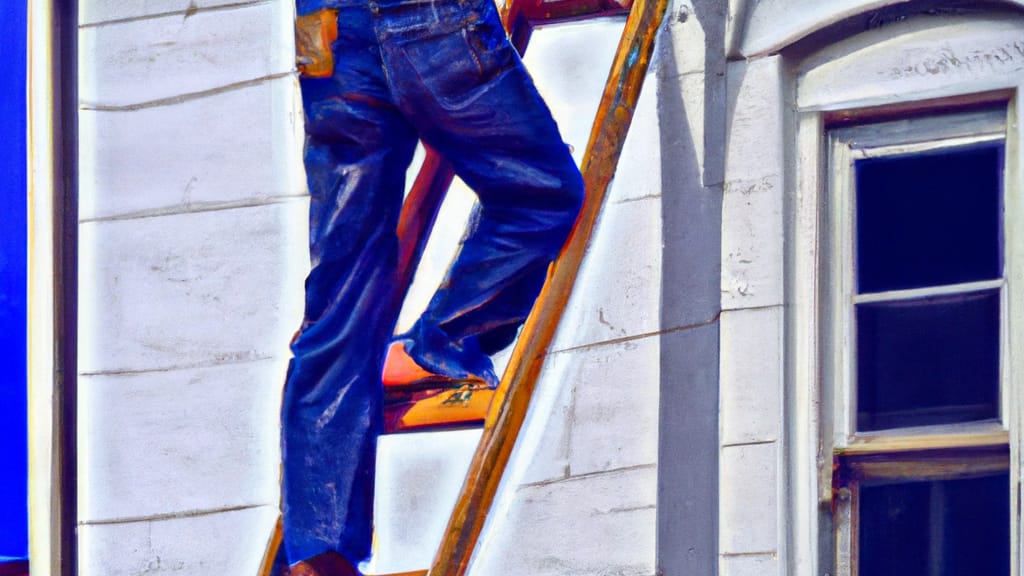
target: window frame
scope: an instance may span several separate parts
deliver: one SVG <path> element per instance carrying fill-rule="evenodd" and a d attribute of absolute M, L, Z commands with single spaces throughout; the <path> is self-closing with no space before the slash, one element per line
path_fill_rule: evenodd
<path fill-rule="evenodd" d="M 908 453 L 931 449 L 936 456 L 951 450 L 1008 446 L 1011 511 L 1017 510 L 1020 497 L 1020 407 L 1016 401 L 1024 371 L 1024 353 L 1012 354 L 1013 342 L 1024 342 L 1024 206 L 1020 150 L 1021 132 L 1016 121 L 1022 98 L 1020 92 L 996 91 L 915 103 L 833 111 L 797 111 L 795 194 L 790 205 L 788 276 L 791 280 L 787 298 L 789 357 L 790 405 L 798 430 L 791 435 L 790 484 L 794 499 L 791 540 L 799 574 L 854 575 L 855 566 L 849 560 L 855 553 L 851 530 L 853 493 L 845 493 L 835 482 L 839 458 L 858 459 L 885 451 Z M 831 145 L 830 130 L 845 128 L 850 119 L 908 117 L 970 105 L 1006 106 L 1004 160 L 1004 275 L 1001 365 L 1000 423 L 940 425 L 893 434 L 888 431 L 851 434 L 853 420 L 848 399 L 850 365 L 848 352 L 853 306 L 843 307 L 836 304 L 851 288 L 840 285 L 838 277 L 845 276 L 849 285 L 852 278 L 847 272 L 852 256 L 834 262 L 836 243 L 853 241 L 833 226 L 834 203 L 829 190 Z M 1011 576 L 1021 576 L 1021 516 L 1011 512 Z M 836 385 L 837 372 L 848 374 L 842 385 Z"/>
<path fill-rule="evenodd" d="M 856 291 L 856 160 L 917 153 L 995 142 L 1009 146 L 1007 114 L 1005 108 L 947 113 L 825 129 L 824 226 L 829 237 L 825 254 L 827 300 L 823 302 L 828 344 L 822 350 L 825 381 L 831 396 L 830 440 L 831 448 L 830 492 L 835 572 L 838 576 L 857 575 L 860 485 L 880 481 L 942 480 L 969 477 L 978 473 L 1011 469 L 1009 424 L 1012 381 L 1009 306 L 1012 289 L 1008 279 L 1018 258 L 1003 232 L 1003 278 L 948 286 L 909 289 L 860 295 Z M 856 304 L 865 301 L 888 301 L 894 296 L 904 298 L 973 291 L 1000 287 L 1000 414 L 998 420 L 857 432 L 856 427 Z M 1004 212 L 1001 216 L 1005 232 L 1013 215 L 1007 207 L 1013 192 L 1007 177 L 1010 162 L 1007 150 L 1001 177 Z M 1010 539 L 1016 539 L 1019 520 L 1011 515 Z M 1016 490 L 1010 490 L 1011 510 L 1015 509 Z M 1016 565 L 1015 547 L 1011 540 L 1011 565 Z M 1010 472 L 1010 487 L 1016 484 L 1015 474 Z"/>
<path fill-rule="evenodd" d="M 829 321 L 832 332 L 832 348 L 826 359 L 830 382 L 835 390 L 832 445 L 837 451 L 845 453 L 891 451 L 1004 443 L 1008 441 L 1008 395 L 1010 371 L 1006 369 L 1010 356 L 1008 310 L 1009 288 L 1007 280 L 1011 259 L 1008 249 L 1004 249 L 1003 276 L 998 279 L 943 286 L 858 294 L 856 288 L 856 179 L 855 163 L 859 160 L 953 149 L 994 142 L 1006 143 L 1006 114 L 1005 108 L 961 112 L 839 127 L 828 131 L 829 180 L 827 184 L 829 206 L 828 227 L 831 234 L 830 280 L 832 284 Z M 857 408 L 856 389 L 857 349 L 856 304 L 977 291 L 992 288 L 1000 288 L 1000 412 L 998 422 L 953 424 L 857 432 L 856 427 Z M 1002 206 L 1008 202 L 1004 161 Z"/>
<path fill-rule="evenodd" d="M 785 253 L 783 275 L 785 284 L 784 487 L 787 531 L 785 544 L 788 573 L 798 576 L 834 575 L 836 566 L 835 503 L 833 490 L 835 393 L 828 372 L 834 341 L 830 321 L 832 294 L 828 188 L 828 130 L 857 123 L 905 118 L 999 104 L 1006 107 L 1004 238 L 1005 277 L 1011 290 L 1008 306 L 1010 350 L 1024 341 L 1024 169 L 1024 136 L 1017 121 L 1024 102 L 1024 76 L 1019 63 L 997 60 L 989 67 L 916 74 L 922 62 L 951 54 L 994 55 L 1024 32 L 1024 10 L 1016 6 L 990 6 L 965 14 L 931 17 L 913 12 L 900 21 L 873 30 L 830 28 L 786 47 L 781 53 L 787 65 L 783 88 L 788 97 L 785 119 L 787 148 L 785 162 Z M 1020 576 L 1022 553 L 1020 498 L 1021 440 L 1021 379 L 1024 375 L 1024 353 L 1016 353 L 1002 365 L 1008 374 L 1003 419 L 1009 440 L 1011 528 L 1011 576 Z"/>

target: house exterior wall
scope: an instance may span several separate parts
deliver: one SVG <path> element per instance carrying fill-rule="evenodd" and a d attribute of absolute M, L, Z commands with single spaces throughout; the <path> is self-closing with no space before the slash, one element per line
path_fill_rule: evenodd
<path fill-rule="evenodd" d="M 1008 61 L 1002 80 L 985 83 L 967 73 L 907 75 L 890 83 L 862 81 L 849 56 L 919 26 L 916 19 L 859 35 L 871 13 L 905 3 L 877 0 L 812 1 L 678 0 L 669 9 L 620 167 L 471 568 L 471 574 L 715 574 L 731 576 L 821 574 L 817 500 L 820 447 L 815 436 L 822 407 L 811 382 L 819 369 L 806 354 L 816 328 L 801 311 L 816 308 L 816 292 L 800 279 L 816 273 L 820 256 L 809 239 L 817 198 L 800 191 L 820 188 L 805 114 L 1020 86 L 1021 58 Z M 80 399 L 80 541 L 82 574 L 253 574 L 277 514 L 279 397 L 290 337 L 300 316 L 306 257 L 306 200 L 301 163 L 302 124 L 291 60 L 290 1 L 81 0 Z M 612 51 L 615 33 L 539 33 L 526 59 L 579 158 L 595 103 L 574 93 L 600 84 L 600 74 L 578 72 Z M 447 247 L 429 255 L 411 299 L 422 302 L 448 260 L 456 235 L 448 234 Z M 1012 35 L 1019 25 L 1016 0 L 998 20 L 975 19 L 972 29 Z M 453 223 L 464 219 L 471 197 L 462 189 L 448 210 Z M 877 50 L 878 71 L 908 57 Z"/>
<path fill-rule="evenodd" d="M 724 574 L 785 574 L 783 521 L 782 413 L 784 284 L 783 279 L 783 201 L 785 186 L 784 104 L 779 56 L 729 62 L 727 73 L 730 103 L 722 221 L 722 322 L 720 345 L 720 496 L 721 508 L 719 534 L 720 572 Z"/>
<path fill-rule="evenodd" d="M 287 344 L 301 314 L 301 279 L 306 261 L 304 224 L 307 207 L 300 167 L 301 125 L 290 56 L 292 9 L 287 2 L 82 1 L 79 37 L 80 146 L 79 347 L 79 561 L 81 574 L 130 575 L 149 573 L 254 574 L 278 511 L 278 416 L 281 380 L 288 357 Z"/>
<path fill-rule="evenodd" d="M 288 356 L 287 344 L 301 316 L 302 283 L 306 270 L 306 196 L 301 164 L 302 125 L 291 56 L 291 3 L 287 0 L 230 3 L 82 1 L 80 30 L 81 164 L 79 387 L 80 573 L 85 574 L 255 574 L 277 515 L 280 389 Z M 501 511 L 484 534 L 473 574 L 504 574 L 511 564 L 531 574 L 591 573 L 613 568 L 625 574 L 655 573 L 661 282 L 661 159 L 655 68 L 650 73 L 616 180 L 539 388 L 536 405 L 498 505 Z M 553 35 L 539 29 L 527 58 L 578 159 L 583 154 L 604 71 L 591 68 L 597 51 L 607 70 L 623 21 L 618 18 L 583 45 L 575 24 Z M 449 246 L 427 256 L 424 276 L 438 279 L 458 235 L 446 234 Z M 458 228 L 470 195 L 457 190 L 439 229 Z M 411 299 L 420 303 L 433 287 L 418 277 Z M 447 467 L 459 458 L 434 462 Z"/>

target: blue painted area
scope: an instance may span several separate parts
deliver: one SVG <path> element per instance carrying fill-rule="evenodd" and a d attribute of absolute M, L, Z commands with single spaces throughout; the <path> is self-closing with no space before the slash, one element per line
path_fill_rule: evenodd
<path fill-rule="evenodd" d="M 26 1 L 4 1 L 0 7 L 0 134 L 4 149 L 0 156 L 0 270 L 0 557 L 26 558 L 28 554 L 28 513 L 27 498 L 28 476 L 26 344 L 26 234 L 27 230 L 26 117 Z"/>

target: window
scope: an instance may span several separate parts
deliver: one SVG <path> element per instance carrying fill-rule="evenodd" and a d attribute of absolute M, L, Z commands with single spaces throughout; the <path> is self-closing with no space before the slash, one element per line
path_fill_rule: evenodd
<path fill-rule="evenodd" d="M 1010 574 L 1011 490 L 1007 403 L 1009 302 L 1004 201 L 1006 111 L 1002 108 L 848 126 L 830 131 L 828 202 L 829 231 L 827 297 L 831 312 L 826 371 L 835 410 L 832 419 L 834 461 L 832 481 L 837 573 L 843 575 L 993 576 Z"/>

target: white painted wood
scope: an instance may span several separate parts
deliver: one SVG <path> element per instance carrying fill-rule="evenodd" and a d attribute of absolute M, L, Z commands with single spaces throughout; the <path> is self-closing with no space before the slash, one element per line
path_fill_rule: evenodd
<path fill-rule="evenodd" d="M 726 445 L 779 440 L 781 435 L 783 362 L 783 308 L 779 306 L 749 310 L 724 311 L 721 316 L 720 339 L 720 443 Z"/>
<path fill-rule="evenodd" d="M 645 84 L 607 201 L 553 346 L 557 350 L 656 331 L 659 326 L 661 247 L 660 188 L 660 143 L 657 119 L 656 82 Z M 584 154 L 599 100 L 624 23 L 621 18 L 537 27 L 533 34 L 524 59 L 578 163 Z"/>
<path fill-rule="evenodd" d="M 843 127 L 836 130 L 850 149 L 864 157 L 872 157 L 881 155 L 927 151 L 957 142 L 967 144 L 1004 139 L 1007 121 L 1004 112 L 995 104 L 983 110 L 965 112 L 951 115 L 915 117 Z"/>
<path fill-rule="evenodd" d="M 555 351 L 626 337 L 656 332 L 660 328 L 661 256 L 661 202 L 658 196 L 615 204 L 605 204 L 579 274 L 574 291 L 567 305 L 552 347 Z"/>
<path fill-rule="evenodd" d="M 856 294 L 852 296 L 852 302 L 857 304 L 864 303 L 907 300 L 961 293 L 965 293 L 997 289 L 1004 286 L 1005 280 L 1001 279 L 956 284 L 914 289 L 896 290 L 880 292 Z"/>
<path fill-rule="evenodd" d="M 729 92 L 735 95 L 735 106 L 730 110 L 726 157 L 725 189 L 722 212 L 722 309 L 733 309 L 777 305 L 783 302 L 783 222 L 784 150 L 783 109 L 780 58 L 769 58 L 749 63 L 730 63 L 728 70 Z"/>
<path fill-rule="evenodd" d="M 523 430 L 510 461 L 509 472 L 503 481 L 508 488 L 625 468 L 655 464 L 657 460 L 660 340 L 656 335 L 625 342 L 601 345 L 548 355 Z"/>
<path fill-rule="evenodd" d="M 621 18 L 605 19 L 539 26 L 533 30 L 528 48 L 524 57 L 524 62 L 559 126 L 562 137 L 573 148 L 573 156 L 578 163 L 582 160 L 604 86 L 625 21 Z"/>
<path fill-rule="evenodd" d="M 512 571 L 533 576 L 564 576 L 568 574 L 614 574 L 626 576 L 642 576 L 655 574 L 655 533 L 656 469 L 652 466 L 523 487 L 516 492 L 512 505 L 495 524 L 493 537 L 482 542 L 474 556 L 469 572 L 473 576 L 503 576 Z"/>
<path fill-rule="evenodd" d="M 704 72 L 706 67 L 707 43 L 707 33 L 704 26 L 717 26 L 718 20 L 708 21 L 707 15 L 703 22 L 694 7 L 693 0 L 679 0 L 673 2 L 666 16 L 668 30 L 661 37 L 667 44 L 666 48 L 671 51 L 674 66 L 673 73 L 681 75 Z"/>
<path fill-rule="evenodd" d="M 55 152 L 61 143 L 55 141 L 54 103 L 53 6 L 52 2 L 28 2 L 27 98 L 29 105 L 27 112 L 28 229 L 27 240 L 27 364 L 29 449 L 31 456 L 28 463 L 29 483 L 29 549 L 33 575 L 50 576 L 60 572 L 58 523 L 60 486 L 54 439 L 60 435 L 54 412 L 56 362 L 54 346 L 57 336 L 54 323 L 56 298 L 53 274 L 57 263 L 54 251 L 55 211 Z"/>
<path fill-rule="evenodd" d="M 826 355 L 828 380 L 834 402 L 832 447 L 843 448 L 855 431 L 856 413 L 856 398 L 853 392 L 855 364 L 855 311 L 853 306 L 846 304 L 852 301 L 856 258 L 853 230 L 855 217 L 854 208 L 855 179 L 853 159 L 847 146 L 833 134 L 831 138 L 829 165 L 828 197 L 830 203 L 827 223 L 830 242 L 825 265 L 829 268 L 830 288 L 830 300 L 823 303 L 829 318 L 828 330 L 831 337 Z"/>
<path fill-rule="evenodd" d="M 651 66 L 645 79 L 644 86 L 639 95 L 632 122 L 624 144 L 606 202 L 613 205 L 661 196 L 662 187 L 661 165 L 662 161 L 661 151 L 662 139 L 658 113 L 656 68 Z"/>
<path fill-rule="evenodd" d="M 1024 18 L 992 17 L 986 18 L 953 17 L 909 20 L 864 33 L 826 48 L 800 62 L 798 104 L 804 110 L 834 110 L 879 105 L 1010 88 L 1017 85 L 1024 77 Z"/>
<path fill-rule="evenodd" d="M 856 536 L 853 532 L 852 521 L 856 513 L 853 504 L 851 490 L 845 487 L 839 490 L 835 498 L 835 509 L 833 521 L 836 559 L 835 563 L 837 576 L 854 576 L 854 562 L 856 542 Z"/>
<path fill-rule="evenodd" d="M 767 177 L 759 180 L 735 180 L 727 183 L 723 205 L 722 260 L 722 309 L 727 310 L 780 305 L 782 303 L 783 243 L 781 177 Z"/>
<path fill-rule="evenodd" d="M 288 77 L 195 100 L 134 111 L 101 111 L 85 110 L 80 113 L 80 218 L 85 220 L 199 210 L 232 205 L 260 203 L 276 197 L 304 195 L 306 186 L 301 157 L 303 137 L 302 112 L 294 78 Z"/>
<path fill-rule="evenodd" d="M 570 474 L 570 454 L 573 430 L 575 388 L 572 383 L 572 372 L 579 363 L 579 357 L 571 352 L 547 356 L 532 397 L 526 421 L 515 446 L 510 465 L 506 469 L 509 490 L 503 491 L 503 498 L 507 499 L 509 491 L 514 490 L 514 486 L 539 483 L 568 478 Z M 493 506 L 491 510 L 497 510 L 499 506 Z"/>
<path fill-rule="evenodd" d="M 1010 435 L 1010 457 L 1011 510 L 1020 510 L 1021 504 L 1020 486 L 1022 481 L 1022 446 L 1024 442 L 1024 365 L 1024 354 L 1020 353 L 1024 335 L 1024 245 L 1024 204 L 1022 200 L 1024 189 L 1024 133 L 1021 126 L 1021 114 L 1024 109 L 1024 97 L 1019 89 L 1007 107 L 1006 162 L 1004 180 L 1004 255 L 1007 286 L 1005 290 L 1007 316 L 1003 364 L 1004 368 L 1003 413 Z M 1024 572 L 1024 536 L 1024 521 L 1019 514 L 1011 514 L 1011 576 L 1018 576 Z"/>
<path fill-rule="evenodd" d="M 815 31 L 851 16 L 890 5 L 899 4 L 907 0 L 831 0 L 825 3 L 818 0 L 763 0 L 756 2 L 739 2 L 736 10 L 730 12 L 732 22 L 742 22 L 742 37 L 739 41 L 742 55 L 749 57 L 775 52 Z M 1024 6 L 1024 0 L 1002 0 L 1007 6 Z"/>
<path fill-rule="evenodd" d="M 737 14 L 733 19 L 744 22 L 743 35 L 739 43 L 741 55 L 748 57 L 773 52 L 816 30 L 855 14 L 893 4 L 897 4 L 906 0 L 833 0 L 829 2 L 816 2 L 812 0 L 763 0 L 745 5 L 746 14 Z"/>
<path fill-rule="evenodd" d="M 524 561 L 522 572 L 547 574 L 590 573 L 606 558 L 608 571 L 625 561 L 615 559 L 641 553 L 645 559 L 638 567 L 653 561 L 653 541 L 631 535 L 636 529 L 653 535 L 656 481 L 659 337 L 654 337 L 551 354 L 546 360 L 524 426 L 513 452 L 472 562 L 470 574 L 497 574 Z M 622 512 L 624 541 L 605 532 L 617 521 L 601 512 L 588 512 L 588 507 L 597 506 Z M 640 549 L 598 551 L 592 560 L 583 558 L 602 542 L 616 542 L 615 549 L 636 546 Z M 546 542 L 536 548 L 534 532 L 545 532 L 562 542 Z M 617 506 L 613 504 L 616 497 L 605 490 L 619 490 Z M 630 568 L 624 574 L 650 574 Z M 560 535 L 575 524 L 567 540 Z M 594 479 L 593 498 L 587 486 Z"/>
<path fill-rule="evenodd" d="M 753 554 L 753 555 L 731 556 L 723 556 L 720 561 L 720 569 L 719 576 L 761 576 L 782 575 L 778 554 Z"/>
<path fill-rule="evenodd" d="M 213 9 L 222 9 L 240 4 L 253 4 L 269 1 L 267 0 L 79 0 L 79 20 L 83 26 L 93 26 L 104 22 L 151 17 L 166 14 L 173 14 L 181 18 L 190 13 Z M 290 0 L 269 0 L 276 3 L 288 4 Z"/>
<path fill-rule="evenodd" d="M 277 506 L 279 490 L 279 427 L 280 399 L 287 362 L 283 359 L 230 365 L 136 374 L 86 376 L 79 378 L 79 441 L 78 446 L 79 522 L 92 523 L 254 505 Z"/>
<path fill-rule="evenodd" d="M 725 46 L 727 58 L 731 60 L 736 60 L 743 59 L 740 46 L 745 34 L 746 20 L 751 10 L 751 5 L 757 3 L 753 0 L 727 0 L 728 16 L 726 21 L 725 40 Z"/>
<path fill-rule="evenodd" d="M 79 367 L 82 374 L 156 370 L 287 357 L 287 345 L 302 317 L 302 281 L 309 267 L 306 244 L 307 200 L 300 199 L 264 206 L 117 221 L 84 223 L 80 228 Z"/>
<path fill-rule="evenodd" d="M 263 553 L 278 514 L 276 507 L 267 506 L 240 510 L 125 523 L 85 525 L 79 527 L 79 575 L 84 576 L 157 576 L 161 575 L 188 576 L 250 576 L 258 572 Z"/>
<path fill-rule="evenodd" d="M 1003 134 L 996 135 L 975 135 L 948 139 L 941 142 L 925 142 L 909 144 L 899 144 L 868 149 L 855 149 L 851 147 L 851 156 L 856 159 L 872 158 L 929 152 L 945 148 L 962 147 L 994 142 L 1001 142 L 1004 138 Z"/>
<path fill-rule="evenodd" d="M 785 402 L 786 442 L 788 474 L 785 494 L 790 495 L 787 509 L 789 566 L 795 576 L 818 575 L 818 503 L 831 495 L 831 465 L 829 435 L 821 432 L 832 423 L 821 380 L 821 315 L 819 310 L 822 300 L 823 278 L 827 277 L 827 270 L 822 270 L 823 232 L 818 225 L 825 205 L 823 170 L 823 128 L 819 114 L 807 114 L 798 116 L 795 196 L 789 205 L 792 212 L 788 215 L 790 244 L 787 254 L 792 263 L 788 270 L 788 280 L 786 327 L 787 372 Z"/>
<path fill-rule="evenodd" d="M 569 456 L 573 415 L 573 387 L 570 381 L 571 376 L 570 365 L 577 357 L 570 353 L 548 355 L 542 367 L 522 429 L 517 439 L 480 539 L 481 543 L 494 536 L 495 528 L 509 512 L 515 499 L 518 488 L 524 485 L 541 484 L 566 479 L 570 475 Z"/>
<path fill-rule="evenodd" d="M 569 474 L 575 476 L 656 463 L 658 448 L 659 372 L 660 338 L 654 336 L 623 343 L 594 347 L 566 353 L 572 356 L 568 363 L 567 372 L 569 379 L 565 384 L 573 386 L 572 411 L 566 423 L 569 430 Z"/>
<path fill-rule="evenodd" d="M 734 95 L 735 103 L 728 110 L 728 127 L 726 158 L 726 182 L 781 177 L 784 169 L 784 109 L 782 63 L 781 57 L 770 57 L 747 62 L 730 62 L 727 70 L 729 94 Z"/>
<path fill-rule="evenodd" d="M 777 553 L 779 546 L 779 490 L 778 447 L 776 443 L 723 447 L 720 454 L 719 528 L 719 550 L 721 554 Z"/>
<path fill-rule="evenodd" d="M 80 32 L 79 94 L 85 109 L 155 104 L 184 95 L 204 92 L 289 72 L 294 68 L 292 9 L 289 2 L 268 2 L 246 5 L 229 10 L 199 12 L 191 16 L 176 15 L 82 28 Z M 253 122 L 254 118 L 238 117 L 237 123 Z"/>
<path fill-rule="evenodd" d="M 666 149 L 680 149 L 680 156 L 684 155 L 691 164 L 685 166 L 687 173 L 695 175 L 690 179 L 699 182 L 704 186 L 720 186 L 721 182 L 705 182 L 705 155 L 706 151 L 705 140 L 705 76 L 703 72 L 693 72 L 679 75 L 671 81 L 663 81 L 661 89 L 669 93 L 662 99 L 682 100 L 679 104 L 672 104 L 683 112 L 684 121 L 678 125 L 665 126 L 663 143 Z M 678 50 L 686 50 L 684 46 Z M 716 154 L 721 152 L 712 150 Z M 666 38 L 671 36 L 666 34 Z"/>
<path fill-rule="evenodd" d="M 374 555 L 362 571 L 368 574 L 391 574 L 425 569 L 430 566 L 440 543 L 467 471 L 482 433 L 480 429 L 456 431 L 424 432 L 381 436 L 378 440 L 377 467 L 374 508 Z"/>

